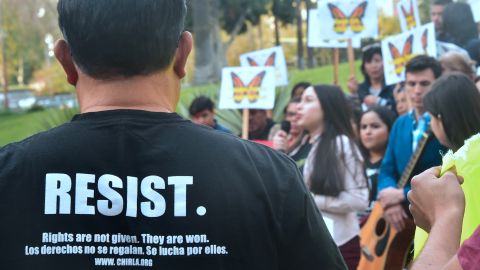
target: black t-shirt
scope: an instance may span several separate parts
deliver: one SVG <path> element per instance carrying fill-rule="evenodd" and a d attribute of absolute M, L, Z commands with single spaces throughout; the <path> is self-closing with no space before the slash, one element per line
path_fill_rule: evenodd
<path fill-rule="evenodd" d="M 365 160 L 365 170 L 368 181 L 369 191 L 370 189 L 370 194 L 369 198 L 370 202 L 376 201 L 377 195 L 378 177 L 382 160 L 382 159 L 374 163 L 371 163 L 369 159 L 367 157 Z"/>
<path fill-rule="evenodd" d="M 78 115 L 71 122 L 18 143 L 9 145 L 0 150 L 0 269 L 30 269 L 164 269 L 345 269 L 342 259 L 303 183 L 294 162 L 285 155 L 248 141 L 193 124 L 174 114 L 127 110 L 119 110 Z"/>

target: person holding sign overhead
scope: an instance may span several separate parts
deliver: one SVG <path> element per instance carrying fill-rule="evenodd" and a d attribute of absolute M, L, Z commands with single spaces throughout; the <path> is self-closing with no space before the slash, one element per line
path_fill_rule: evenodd
<path fill-rule="evenodd" d="M 364 211 L 368 205 L 368 191 L 366 178 L 363 169 L 363 160 L 355 139 L 350 119 L 350 112 L 347 100 L 340 87 L 325 85 L 320 85 L 307 88 L 298 107 L 298 124 L 309 132 L 312 148 L 309 153 L 303 169 L 305 181 L 313 195 L 317 207 L 323 215 L 330 227 L 333 238 L 340 250 L 350 270 L 356 269 L 360 258 L 359 225 L 357 218 L 357 211 Z"/>
<path fill-rule="evenodd" d="M 351 76 L 348 82 L 348 88 L 351 93 L 357 93 L 360 101 L 362 102 L 362 108 L 365 112 L 367 109 L 376 105 L 385 106 L 395 112 L 395 103 L 393 93 L 394 85 L 388 86 L 385 85 L 382 51 L 379 44 L 373 44 L 363 48 L 361 71 L 364 77 L 364 81 L 359 85 L 354 76 Z"/>

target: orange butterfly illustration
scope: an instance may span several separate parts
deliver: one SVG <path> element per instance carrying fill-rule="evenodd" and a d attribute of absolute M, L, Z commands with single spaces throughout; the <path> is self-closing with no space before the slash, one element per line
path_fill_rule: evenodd
<path fill-rule="evenodd" d="M 422 35 L 421 39 L 422 47 L 424 51 L 425 54 L 428 54 L 428 49 L 427 51 L 428 45 L 428 28 L 427 28 Z"/>
<path fill-rule="evenodd" d="M 329 3 L 327 4 L 332 16 L 334 20 L 334 31 L 337 33 L 342 34 L 347 31 L 349 25 L 354 33 L 358 33 L 364 30 L 365 28 L 362 21 L 363 17 L 364 17 L 368 2 L 364 1 L 355 8 L 350 16 L 347 17 L 342 10 L 333 4 Z"/>
<path fill-rule="evenodd" d="M 275 66 L 276 54 L 276 52 L 273 52 L 267 59 L 264 65 L 265 66 Z M 259 65 L 255 60 L 250 57 L 247 57 L 247 60 L 250 66 L 255 67 L 259 66 Z"/>
<path fill-rule="evenodd" d="M 403 53 L 400 53 L 398 49 L 393 44 L 389 42 L 388 44 L 390 52 L 392 56 L 393 62 L 395 66 L 395 72 L 398 77 L 403 71 L 407 62 L 413 57 L 412 51 L 413 49 L 413 42 L 414 38 L 413 34 L 409 36 L 405 42 L 403 49 Z"/>
<path fill-rule="evenodd" d="M 248 101 L 252 103 L 256 102 L 259 98 L 259 91 L 267 71 L 263 71 L 258 74 L 252 79 L 248 85 L 245 85 L 238 75 L 233 72 L 231 73 L 231 77 L 233 82 L 234 88 L 234 101 L 237 103 L 241 103 L 244 98 L 247 97 Z"/>
<path fill-rule="evenodd" d="M 401 4 L 401 9 L 404 17 L 405 17 L 407 25 L 407 29 L 409 30 L 415 28 L 417 25 L 414 14 L 414 8 L 413 1 L 410 1 L 410 10 L 408 13 L 405 9 L 404 5 Z"/>

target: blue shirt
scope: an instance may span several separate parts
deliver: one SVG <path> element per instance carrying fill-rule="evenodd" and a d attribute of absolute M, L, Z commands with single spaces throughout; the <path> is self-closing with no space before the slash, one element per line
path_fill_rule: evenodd
<path fill-rule="evenodd" d="M 219 131 L 227 133 L 232 134 L 232 132 L 230 130 L 223 126 L 217 123 L 217 120 L 214 120 L 214 126 L 212 128 Z"/>
<path fill-rule="evenodd" d="M 414 114 L 410 113 L 398 118 L 395 122 L 390 133 L 389 142 L 380 169 L 378 181 L 378 192 L 381 192 L 383 189 L 391 187 L 397 188 L 397 184 L 413 153 L 412 144 L 413 146 L 413 131 L 416 125 L 416 120 Z M 433 135 L 427 143 L 424 150 L 417 163 L 413 171 L 412 175 L 416 175 L 432 167 L 441 165 L 442 153 L 446 153 L 446 148 L 440 144 L 438 140 Z M 405 199 L 410 187 L 410 182 L 404 188 Z"/>

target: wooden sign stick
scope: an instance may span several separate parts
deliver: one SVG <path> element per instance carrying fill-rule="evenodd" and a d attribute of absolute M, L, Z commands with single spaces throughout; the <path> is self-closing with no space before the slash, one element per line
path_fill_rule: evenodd
<path fill-rule="evenodd" d="M 338 48 L 334 48 L 333 51 L 333 84 L 338 86 L 339 84 L 339 68 L 340 56 L 340 52 Z"/>
<path fill-rule="evenodd" d="M 350 76 L 354 76 L 354 78 L 356 74 L 355 69 L 355 58 L 354 51 L 352 43 L 352 39 L 348 39 L 348 58 L 350 70 Z"/>
<path fill-rule="evenodd" d="M 249 109 L 243 109 L 243 117 L 242 134 L 242 138 L 246 140 L 248 140 L 249 122 L 249 113 L 250 115 Z"/>

